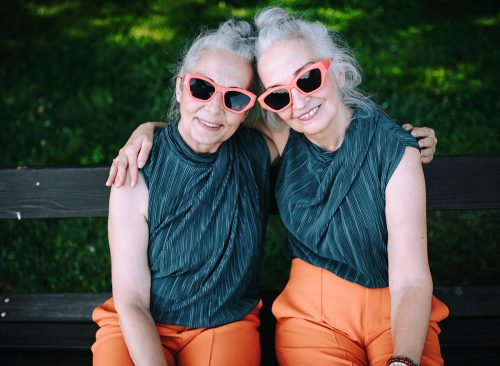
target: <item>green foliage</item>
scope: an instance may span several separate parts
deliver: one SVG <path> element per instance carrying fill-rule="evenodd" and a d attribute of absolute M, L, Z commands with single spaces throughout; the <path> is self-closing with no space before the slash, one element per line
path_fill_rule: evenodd
<path fill-rule="evenodd" d="M 1 166 L 23 166 L 108 164 L 139 121 L 161 120 L 171 96 L 171 69 L 186 44 L 203 28 L 212 28 L 228 16 L 249 18 L 272 1 L 200 0 L 173 1 L 20 0 L 0 2 L 0 80 Z M 497 88 L 500 83 L 498 69 L 499 60 L 500 14 L 495 1 L 366 1 L 284 0 L 281 5 L 322 21 L 332 30 L 339 31 L 351 46 L 363 70 L 364 80 L 362 88 L 396 120 L 434 127 L 439 140 L 438 154 L 500 153 L 498 117 L 500 110 Z M 0 255 L 0 291 L 109 291 L 110 276 L 105 224 L 103 220 L 74 220 L 0 221 L 1 250 Z M 429 219 L 429 243 L 431 263 L 436 284 L 490 284 L 498 280 L 499 226 L 498 212 L 483 213 L 432 213 Z M 290 258 L 279 219 L 271 217 L 264 259 L 263 284 L 265 288 L 280 288 L 286 282 Z"/>

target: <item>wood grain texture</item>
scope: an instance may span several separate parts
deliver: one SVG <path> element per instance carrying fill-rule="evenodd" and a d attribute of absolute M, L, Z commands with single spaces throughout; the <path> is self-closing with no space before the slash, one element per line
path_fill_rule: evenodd
<path fill-rule="evenodd" d="M 78 168 L 8 169 L 0 169 L 0 219 L 54 218 L 87 217 L 106 217 L 108 212 L 109 188 L 105 184 L 109 167 L 79 167 Z"/>
<path fill-rule="evenodd" d="M 0 169 L 0 219 L 57 218 L 84 217 L 106 217 L 108 212 L 109 188 L 104 185 L 108 172 L 108 167 L 80 167 L 76 168 L 50 168 Z M 427 190 L 427 210 L 483 210 L 500 208 L 500 155 L 481 156 L 448 156 L 436 157 L 432 163 L 424 166 Z M 277 213 L 275 203 L 271 202 L 271 213 Z"/>

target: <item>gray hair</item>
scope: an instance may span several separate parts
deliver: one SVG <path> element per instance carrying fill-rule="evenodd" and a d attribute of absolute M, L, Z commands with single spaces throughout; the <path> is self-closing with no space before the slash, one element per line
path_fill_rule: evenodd
<path fill-rule="evenodd" d="M 177 77 L 181 77 L 187 72 L 192 69 L 198 60 L 205 52 L 226 51 L 234 54 L 240 57 L 253 66 L 255 62 L 254 47 L 255 38 L 252 35 L 252 27 L 248 22 L 240 20 L 235 20 L 231 19 L 221 24 L 218 29 L 206 31 L 197 36 L 197 37 L 189 47 L 179 63 L 174 67 L 173 76 L 173 82 L 174 88 Z M 180 117 L 180 109 L 174 92 L 172 98 L 166 117 L 167 123 L 177 122 Z"/>
<path fill-rule="evenodd" d="M 257 60 L 277 41 L 294 39 L 303 42 L 310 47 L 317 58 L 332 58 L 332 64 L 331 69 L 339 86 L 343 105 L 353 108 L 357 107 L 366 112 L 370 111 L 372 103 L 369 98 L 363 95 L 357 88 L 361 81 L 360 69 L 351 51 L 335 33 L 331 32 L 322 24 L 309 22 L 295 17 L 280 7 L 271 7 L 259 11 L 255 17 L 255 23 L 258 33 L 255 48 L 255 52 Z M 264 119 L 269 128 L 280 128 L 284 122 L 274 113 L 264 110 Z"/>

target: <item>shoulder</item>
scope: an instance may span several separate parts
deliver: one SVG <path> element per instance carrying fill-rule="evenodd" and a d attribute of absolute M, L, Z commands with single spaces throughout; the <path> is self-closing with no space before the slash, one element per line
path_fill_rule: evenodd
<path fill-rule="evenodd" d="M 408 146 L 414 147 L 418 149 L 418 145 L 416 140 L 410 133 L 405 130 L 398 124 L 384 113 L 379 111 L 375 111 L 373 119 L 377 120 L 377 130 L 376 130 L 379 141 L 383 144 L 388 144 L 391 146 L 397 145 Z"/>

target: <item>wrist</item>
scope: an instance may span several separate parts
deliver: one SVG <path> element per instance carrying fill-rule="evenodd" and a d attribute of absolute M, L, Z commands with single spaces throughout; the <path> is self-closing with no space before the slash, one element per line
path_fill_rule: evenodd
<path fill-rule="evenodd" d="M 419 366 L 419 364 L 415 361 L 408 357 L 399 355 L 392 355 L 388 360 L 386 364 L 386 366 Z"/>

